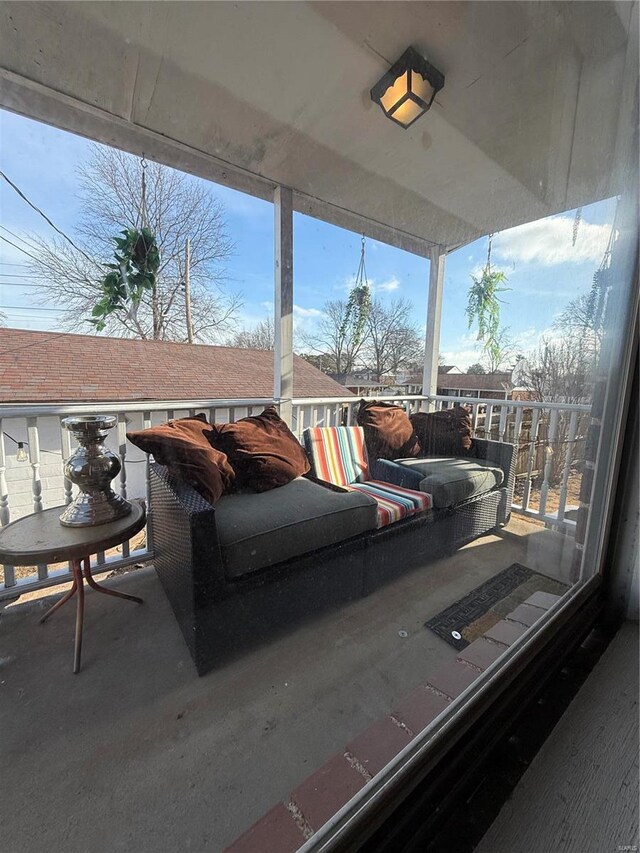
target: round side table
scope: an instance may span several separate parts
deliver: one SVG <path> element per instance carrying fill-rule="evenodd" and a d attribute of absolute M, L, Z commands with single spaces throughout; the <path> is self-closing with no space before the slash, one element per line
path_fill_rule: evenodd
<path fill-rule="evenodd" d="M 77 594 L 74 658 L 74 674 L 80 671 L 84 610 L 84 578 L 94 591 L 143 604 L 143 599 L 100 586 L 93 578 L 90 565 L 90 556 L 121 544 L 139 532 L 145 526 L 146 518 L 144 506 L 134 501 L 129 516 L 105 524 L 76 528 L 62 526 L 58 518 L 66 506 L 60 506 L 32 514 L 9 524 L 0 530 L 0 563 L 16 566 L 70 561 L 73 578 L 72 588 L 46 612 L 40 621 L 44 622 L 59 608 Z"/>

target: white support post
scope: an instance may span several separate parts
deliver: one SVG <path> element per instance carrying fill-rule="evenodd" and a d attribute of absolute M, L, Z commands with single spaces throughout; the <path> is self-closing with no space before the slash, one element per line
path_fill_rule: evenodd
<path fill-rule="evenodd" d="M 423 396 L 429 396 L 437 394 L 437 385 L 443 288 L 446 252 L 443 246 L 437 245 L 432 247 L 430 254 L 429 290 L 428 294 L 423 379 Z M 430 411 L 434 405 L 423 401 L 421 407 L 423 411 Z"/>
<path fill-rule="evenodd" d="M 275 233 L 275 263 L 274 316 L 274 397 L 280 404 L 280 415 L 290 427 L 292 423 L 293 374 L 293 217 L 292 192 L 289 188 L 277 186 L 274 193 Z"/>

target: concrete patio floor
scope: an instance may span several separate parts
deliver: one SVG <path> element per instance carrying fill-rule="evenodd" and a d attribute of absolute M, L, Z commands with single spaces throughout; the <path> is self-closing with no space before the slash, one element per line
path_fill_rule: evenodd
<path fill-rule="evenodd" d="M 340 611 L 323 615 L 199 679 L 153 569 L 144 569 L 106 582 L 145 599 L 143 607 L 87 592 L 82 672 L 72 675 L 74 607 L 66 605 L 42 626 L 37 618 L 61 592 L 4 607 L 0 620 L 0 761 L 3 793 L 0 814 L 0 847 L 4 853 L 112 853 L 172 853 L 179 850 L 220 851 L 336 751 L 445 662 L 456 658 L 456 651 L 424 627 L 424 622 L 515 561 L 567 582 L 572 540 L 520 519 L 514 519 L 500 536 L 486 536 L 446 558 L 413 572 Z"/>

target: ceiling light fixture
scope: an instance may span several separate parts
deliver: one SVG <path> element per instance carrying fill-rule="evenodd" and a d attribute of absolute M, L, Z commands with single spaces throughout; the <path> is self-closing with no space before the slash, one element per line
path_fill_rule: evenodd
<path fill-rule="evenodd" d="M 373 87 L 370 92 L 372 100 L 380 105 L 386 116 L 405 129 L 409 127 L 430 108 L 436 94 L 444 85 L 444 75 L 432 65 L 412 47 L 409 47 L 382 78 Z"/>

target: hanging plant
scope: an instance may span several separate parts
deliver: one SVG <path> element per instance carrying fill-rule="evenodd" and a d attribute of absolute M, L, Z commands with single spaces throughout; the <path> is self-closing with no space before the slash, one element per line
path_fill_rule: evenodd
<path fill-rule="evenodd" d="M 367 320 L 370 312 L 371 304 L 369 285 L 365 283 L 360 285 L 356 284 L 351 289 L 345 312 L 343 323 L 340 331 L 343 337 L 347 335 L 350 326 L 351 329 L 351 338 L 354 345 L 360 344 L 364 336 Z"/>
<path fill-rule="evenodd" d="M 365 333 L 367 320 L 371 309 L 371 295 L 365 267 L 365 238 L 363 234 L 362 239 L 360 261 L 354 284 L 350 291 L 340 331 L 341 337 L 345 337 L 350 333 L 352 344 L 357 347 L 361 344 Z"/>
<path fill-rule="evenodd" d="M 107 316 L 117 311 L 135 311 L 145 291 L 151 291 L 155 288 L 156 277 L 160 264 L 160 256 L 155 236 L 147 227 L 126 229 L 121 232 L 123 236 L 113 238 L 116 246 L 115 263 L 104 264 L 112 271 L 107 273 L 101 284 L 101 297 L 93 308 L 90 321 L 98 332 L 105 329 Z"/>
<path fill-rule="evenodd" d="M 471 275 L 472 283 L 469 289 L 466 311 L 469 330 L 476 321 L 478 328 L 477 340 L 483 342 L 483 349 L 491 356 L 499 346 L 500 312 L 501 301 L 498 295 L 511 289 L 503 286 L 507 281 L 506 275 L 501 271 L 492 271 L 491 266 L 491 253 L 492 235 L 490 235 L 486 265 L 479 277 Z"/>

